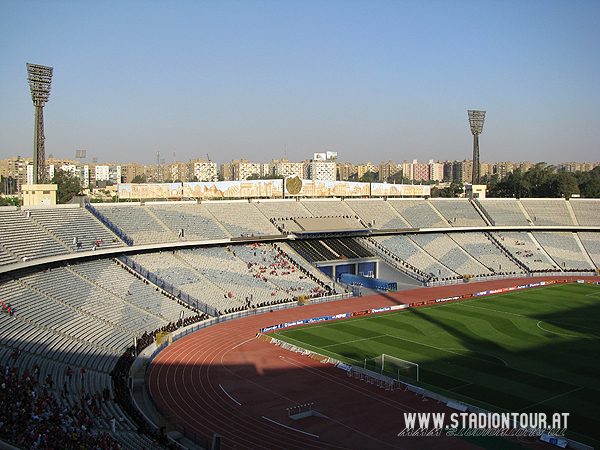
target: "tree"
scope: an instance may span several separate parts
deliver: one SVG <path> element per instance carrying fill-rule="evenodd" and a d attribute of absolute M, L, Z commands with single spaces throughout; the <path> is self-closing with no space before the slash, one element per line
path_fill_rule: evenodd
<path fill-rule="evenodd" d="M 553 184 L 555 177 L 556 168 L 552 165 L 548 165 L 544 162 L 540 162 L 522 175 L 522 183 L 524 188 L 521 194 L 522 197 L 557 197 Z"/>
<path fill-rule="evenodd" d="M 57 203 L 61 204 L 68 203 L 73 197 L 82 193 L 82 187 L 79 178 L 68 172 L 59 169 L 55 171 L 54 176 L 50 182 L 57 185 Z"/>
<path fill-rule="evenodd" d="M 357 180 L 360 182 L 369 182 L 367 183 L 377 182 L 379 177 L 379 174 L 375 172 L 369 171 Z"/>
<path fill-rule="evenodd" d="M 593 178 L 588 181 L 580 186 L 580 191 L 582 196 L 588 198 L 600 198 L 600 178 Z"/>
<path fill-rule="evenodd" d="M 137 175 L 133 178 L 131 182 L 134 183 L 146 183 L 147 181 L 145 173 L 140 175 Z"/>
<path fill-rule="evenodd" d="M 0 206 L 21 206 L 21 202 L 19 198 L 13 197 L 6 197 L 0 196 Z"/>
<path fill-rule="evenodd" d="M 580 192 L 579 186 L 576 178 L 574 174 L 569 172 L 560 172 L 562 173 L 555 174 L 552 178 L 551 186 L 552 196 L 555 197 L 561 197 L 570 198 L 574 194 L 579 194 Z"/>

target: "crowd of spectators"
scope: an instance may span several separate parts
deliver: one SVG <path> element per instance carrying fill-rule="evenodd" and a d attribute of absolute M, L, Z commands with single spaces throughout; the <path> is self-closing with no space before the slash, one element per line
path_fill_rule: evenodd
<path fill-rule="evenodd" d="M 120 448 L 119 443 L 106 432 L 94 431 L 94 423 L 84 406 L 70 405 L 64 393 L 58 399 L 52 391 L 53 382 L 50 376 L 46 377 L 46 383 L 40 384 L 39 367 L 34 367 L 32 371 L 26 370 L 20 373 L 18 368 L 6 366 L 0 369 L 0 438 L 17 446 L 29 449 L 76 449 L 111 450 Z M 83 398 L 87 400 L 87 394 L 82 393 Z M 95 395 L 93 402 L 98 400 Z"/>
<path fill-rule="evenodd" d="M 131 393 L 128 386 L 128 381 L 130 369 L 135 357 L 153 342 L 158 332 L 172 332 L 178 329 L 200 321 L 208 319 L 208 315 L 202 313 L 197 315 L 182 319 L 174 323 L 170 323 L 150 333 L 144 333 L 137 341 L 137 347 L 130 346 L 122 355 L 111 372 L 115 392 L 114 399 L 127 414 L 132 421 L 136 424 L 138 434 L 148 435 L 156 444 L 171 450 L 181 449 L 179 445 L 169 440 L 166 435 L 163 428 L 158 429 L 149 423 L 147 421 L 132 402 Z"/>

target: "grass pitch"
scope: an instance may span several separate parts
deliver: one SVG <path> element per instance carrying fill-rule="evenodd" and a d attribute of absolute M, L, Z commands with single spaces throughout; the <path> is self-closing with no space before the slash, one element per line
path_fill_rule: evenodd
<path fill-rule="evenodd" d="M 497 412 L 546 413 L 549 418 L 554 413 L 570 412 L 566 436 L 598 448 L 600 442 L 600 286 L 586 284 L 564 284 L 517 291 L 412 309 L 315 324 L 273 332 L 273 337 L 362 367 L 365 360 L 372 361 L 383 353 L 419 364 L 419 382 L 406 379 L 411 383 L 459 400 Z"/>

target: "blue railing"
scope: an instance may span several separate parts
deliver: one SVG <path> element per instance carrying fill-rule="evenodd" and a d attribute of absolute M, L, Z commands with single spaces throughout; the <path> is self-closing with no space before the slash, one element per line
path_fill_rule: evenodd
<path fill-rule="evenodd" d="M 130 268 L 155 285 L 192 307 L 204 312 L 209 315 L 214 317 L 219 315 L 217 309 L 203 302 L 174 286 L 170 283 L 162 279 L 142 266 L 131 258 L 125 255 L 121 255 L 116 258 L 118 259 Z"/>
<path fill-rule="evenodd" d="M 86 200 L 84 204 L 86 209 L 95 217 L 115 234 L 129 246 L 133 246 L 133 239 L 126 235 L 127 234 L 106 217 L 96 208 L 92 206 L 90 202 Z"/>

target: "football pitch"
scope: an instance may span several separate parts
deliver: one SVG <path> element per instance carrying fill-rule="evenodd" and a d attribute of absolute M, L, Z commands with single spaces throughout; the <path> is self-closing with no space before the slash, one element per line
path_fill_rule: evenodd
<path fill-rule="evenodd" d="M 365 316 L 280 330 L 269 334 L 281 340 L 358 366 L 371 365 L 382 353 L 419 364 L 419 380 L 402 379 L 407 382 L 464 402 L 496 412 L 545 413 L 550 417 L 555 413 L 569 413 L 566 436 L 597 448 L 600 442 L 600 286 L 587 284 L 561 284 L 529 289 L 393 312 Z"/>

